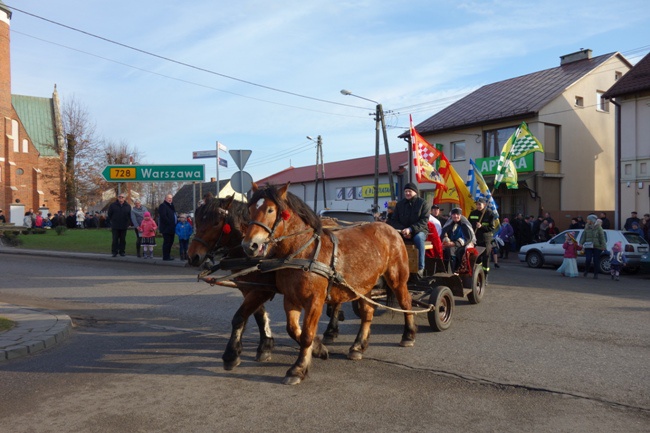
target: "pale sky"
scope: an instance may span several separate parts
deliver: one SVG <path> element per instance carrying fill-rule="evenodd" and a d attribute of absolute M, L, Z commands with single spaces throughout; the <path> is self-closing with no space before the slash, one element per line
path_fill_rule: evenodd
<path fill-rule="evenodd" d="M 15 8 L 11 23 L 12 89 L 13 94 L 50 97 L 55 83 L 63 101 L 73 97 L 86 108 L 96 125 L 98 136 L 116 142 L 126 141 L 143 155 L 142 164 L 206 164 L 206 180 L 216 175 L 215 159 L 192 159 L 192 151 L 213 150 L 217 140 L 229 148 L 253 150 L 245 169 L 256 180 L 287 168 L 315 164 L 316 145 L 305 137 L 322 135 L 324 162 L 374 155 L 375 140 L 374 103 L 339 93 L 342 88 L 382 104 L 387 114 L 390 151 L 405 151 L 405 142 L 396 137 L 407 129 L 409 113 L 417 124 L 482 85 L 558 66 L 561 56 L 589 47 L 595 56 L 618 51 L 634 64 L 650 50 L 650 10 L 646 0 L 562 0 L 516 1 L 368 0 L 356 1 L 288 0 L 275 2 L 251 0 L 230 1 L 104 0 L 3 0 L 8 7 Z M 237 169 L 229 155 L 225 155 L 230 167 L 218 170 L 220 179 L 229 178 Z"/>

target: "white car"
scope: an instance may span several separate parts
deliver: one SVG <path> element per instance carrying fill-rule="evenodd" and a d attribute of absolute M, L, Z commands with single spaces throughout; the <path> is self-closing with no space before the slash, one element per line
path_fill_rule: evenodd
<path fill-rule="evenodd" d="M 547 265 L 558 266 L 562 264 L 564 252 L 563 245 L 566 239 L 566 233 L 571 232 L 576 232 L 576 238 L 581 245 L 584 241 L 583 229 L 576 229 L 564 231 L 546 242 L 541 242 L 522 246 L 518 254 L 519 260 L 527 263 L 529 267 L 537 268 Z M 649 249 L 648 242 L 636 233 L 617 230 L 604 230 L 608 251 L 610 251 L 615 243 L 619 241 L 622 243 L 623 251 L 627 259 L 627 263 L 625 270 L 631 273 L 636 272 L 640 269 L 642 255 L 647 254 Z M 601 273 L 609 273 L 610 269 L 609 260 L 609 254 L 606 251 L 602 256 L 596 259 Z M 584 266 L 585 261 L 584 252 L 579 250 L 577 260 L 578 266 Z"/>

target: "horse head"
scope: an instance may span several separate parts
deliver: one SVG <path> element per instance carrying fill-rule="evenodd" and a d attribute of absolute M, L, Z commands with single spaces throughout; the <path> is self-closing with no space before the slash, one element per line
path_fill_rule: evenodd
<path fill-rule="evenodd" d="M 283 186 L 277 187 L 271 185 L 261 189 L 253 183 L 253 195 L 249 203 L 250 220 L 242 241 L 242 246 L 247 255 L 254 257 L 263 257 L 270 254 L 269 244 L 277 245 L 278 240 L 305 229 L 320 234 L 322 227 L 321 221 L 311 209 L 295 195 L 288 191 L 289 183 Z"/>
<path fill-rule="evenodd" d="M 235 201 L 233 196 L 223 199 L 215 198 L 210 195 L 205 198 L 204 203 L 195 210 L 195 235 L 188 249 L 188 262 L 193 266 L 199 266 L 210 256 L 239 246 L 241 241 L 243 224 L 248 218 L 246 206 Z"/>

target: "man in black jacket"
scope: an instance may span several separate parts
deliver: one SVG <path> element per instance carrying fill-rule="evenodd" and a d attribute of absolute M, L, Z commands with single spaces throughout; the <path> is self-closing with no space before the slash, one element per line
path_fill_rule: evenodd
<path fill-rule="evenodd" d="M 477 207 L 475 210 L 470 213 L 468 219 L 471 224 L 476 236 L 477 242 L 476 241 L 477 246 L 481 246 L 486 248 L 486 250 L 482 257 L 482 263 L 483 269 L 486 275 L 489 273 L 489 261 L 491 254 L 491 244 L 493 237 L 493 233 L 495 229 L 493 212 L 487 209 L 486 208 L 486 200 L 483 198 L 479 198 L 476 203 Z"/>
<path fill-rule="evenodd" d="M 408 182 L 404 187 L 404 198 L 397 203 L 394 211 L 388 215 L 387 223 L 393 227 L 399 230 L 404 239 L 411 239 L 418 250 L 418 275 L 422 278 L 425 264 L 425 242 L 428 230 L 429 207 L 424 200 L 418 196 L 418 187 L 413 183 Z"/>
<path fill-rule="evenodd" d="M 172 194 L 167 194 L 164 201 L 158 208 L 159 214 L 159 219 L 158 230 L 163 236 L 163 243 L 162 250 L 163 260 L 166 261 L 175 260 L 171 255 L 171 250 L 175 236 L 175 229 L 177 221 L 175 208 L 172 202 L 173 198 Z"/>
<path fill-rule="evenodd" d="M 118 253 L 122 256 L 125 256 L 126 235 L 130 222 L 131 207 L 125 200 L 125 195 L 120 193 L 116 202 L 112 203 L 109 207 L 107 217 L 111 224 L 112 232 L 112 256 L 116 257 Z"/>

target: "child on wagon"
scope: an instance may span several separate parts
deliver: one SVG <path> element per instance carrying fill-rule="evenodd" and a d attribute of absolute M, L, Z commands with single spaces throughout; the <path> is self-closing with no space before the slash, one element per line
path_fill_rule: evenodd
<path fill-rule="evenodd" d="M 562 265 L 556 270 L 562 275 L 567 277 L 574 278 L 578 276 L 577 259 L 576 261 L 577 252 L 583 248 L 576 241 L 574 232 L 568 232 L 563 247 L 565 251 Z"/>

